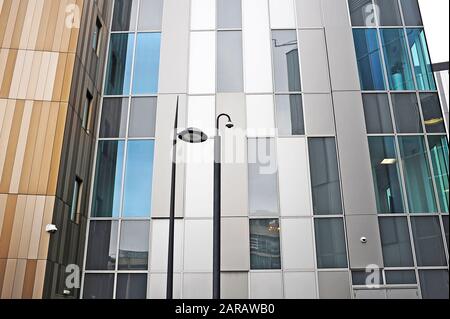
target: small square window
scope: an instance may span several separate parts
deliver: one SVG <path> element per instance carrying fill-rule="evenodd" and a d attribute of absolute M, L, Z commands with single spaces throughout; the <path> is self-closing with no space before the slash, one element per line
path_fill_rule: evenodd
<path fill-rule="evenodd" d="M 281 269 L 280 240 L 280 225 L 278 219 L 257 219 L 253 220 L 250 220 L 250 239 L 251 261 L 251 270 Z"/>

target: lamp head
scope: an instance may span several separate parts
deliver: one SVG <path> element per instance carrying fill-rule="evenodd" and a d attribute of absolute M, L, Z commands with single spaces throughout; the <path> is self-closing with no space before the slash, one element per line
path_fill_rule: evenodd
<path fill-rule="evenodd" d="M 194 128 L 189 128 L 185 130 L 178 134 L 178 138 L 183 141 L 189 143 L 194 144 L 206 142 L 208 140 L 208 136 L 202 131 L 200 129 Z"/>
<path fill-rule="evenodd" d="M 226 123 L 225 126 L 229 129 L 234 128 L 234 126 L 235 126 L 233 122 L 230 121 Z"/>

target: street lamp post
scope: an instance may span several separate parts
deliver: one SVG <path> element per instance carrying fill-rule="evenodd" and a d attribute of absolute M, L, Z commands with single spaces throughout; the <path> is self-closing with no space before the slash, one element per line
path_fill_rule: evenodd
<path fill-rule="evenodd" d="M 226 124 L 227 128 L 234 128 L 231 118 L 228 114 L 222 113 L 217 117 L 216 126 L 216 135 L 214 141 L 214 203 L 213 226 L 213 299 L 217 300 L 220 299 L 221 293 L 221 171 L 222 149 L 221 137 L 219 128 L 220 124 L 220 118 L 225 117 L 229 120 Z"/>

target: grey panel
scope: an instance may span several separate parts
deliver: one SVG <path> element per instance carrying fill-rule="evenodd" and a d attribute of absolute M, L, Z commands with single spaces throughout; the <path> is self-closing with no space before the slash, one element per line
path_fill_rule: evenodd
<path fill-rule="evenodd" d="M 347 0 L 322 0 L 322 7 L 324 20 L 326 41 L 330 66 L 330 71 L 332 86 L 332 90 L 360 90 L 360 84 L 353 40 L 352 32 L 347 4 Z"/>
<path fill-rule="evenodd" d="M 251 272 L 250 275 L 250 299 L 283 299 L 283 283 L 282 276 L 281 272 Z"/>
<path fill-rule="evenodd" d="M 196 274 L 190 273 L 185 273 L 183 277 L 183 299 L 211 299 L 212 295 L 212 274 L 208 273 L 200 273 Z"/>
<path fill-rule="evenodd" d="M 160 95 L 158 99 L 156 133 L 153 183 L 152 202 L 152 217 L 169 217 L 170 207 L 171 182 L 172 170 L 172 149 L 173 139 L 172 139 L 175 121 L 175 113 L 177 102 L 177 95 Z M 178 164 L 176 178 L 176 213 L 178 217 L 183 216 L 184 173 L 185 167 L 183 164 Z M 179 102 L 179 123 L 178 127 L 183 127 L 185 122 L 186 99 L 186 95 L 181 95 Z M 178 143 L 178 147 L 183 148 L 183 143 Z"/>
<path fill-rule="evenodd" d="M 249 299 L 248 278 L 248 273 L 244 272 L 225 272 L 222 273 L 221 294 L 221 298 L 226 299 Z"/>
<path fill-rule="evenodd" d="M 284 283 L 285 299 L 317 299 L 317 293 L 316 274 L 313 272 L 284 272 Z"/>
<path fill-rule="evenodd" d="M 306 125 L 306 131 L 308 135 L 328 135 L 335 136 L 335 128 L 333 108 L 331 94 L 304 94 L 303 96 L 305 117 Z"/>
<path fill-rule="evenodd" d="M 341 271 L 337 272 L 318 272 L 319 290 L 319 297 L 322 299 L 351 299 L 350 288 L 350 284 L 349 273 L 346 271 Z"/>
<path fill-rule="evenodd" d="M 148 282 L 148 295 L 147 293 L 149 299 L 166 299 L 167 278 L 167 274 L 150 274 Z M 173 295 L 174 299 L 181 299 L 181 293 L 182 287 L 181 274 L 175 272 L 174 277 Z"/>
<path fill-rule="evenodd" d="M 355 290 L 354 293 L 355 299 L 386 299 L 386 290 L 384 289 L 362 289 L 360 290 Z"/>
<path fill-rule="evenodd" d="M 217 95 L 217 115 L 224 112 L 230 115 L 235 125 L 234 129 L 222 131 L 224 137 L 222 141 L 222 153 L 223 157 L 222 174 L 222 216 L 248 216 L 248 193 L 247 164 L 247 140 L 245 136 L 242 132 L 246 129 L 246 118 L 245 95 L 240 93 L 223 93 Z M 222 129 L 224 124 L 222 121 L 221 127 Z"/>
<path fill-rule="evenodd" d="M 343 191 L 344 203 L 345 211 L 347 215 L 356 214 L 375 214 L 377 211 L 370 160 L 368 141 L 366 135 L 365 118 L 363 112 L 362 98 L 359 92 L 333 92 L 337 131 L 337 135 Z"/>
<path fill-rule="evenodd" d="M 162 26 L 161 55 L 160 68 L 159 93 L 187 93 L 187 84 L 189 48 L 190 9 L 190 0 L 165 0 Z"/>
<path fill-rule="evenodd" d="M 324 33 L 322 29 L 318 30 L 298 30 L 299 49 L 302 81 L 303 86 L 302 91 L 308 93 L 326 93 L 330 92 L 330 82 L 326 47 Z"/>
<path fill-rule="evenodd" d="M 380 235 L 379 231 L 378 216 L 376 215 L 352 215 L 350 216 L 346 216 L 347 228 L 347 236 L 350 265 L 352 269 L 364 269 L 370 265 L 376 265 L 382 268 L 383 264 Z M 367 238 L 367 243 L 362 243 L 360 239 L 363 237 Z"/>
<path fill-rule="evenodd" d="M 297 12 L 297 24 L 299 28 L 323 27 L 322 11 L 320 1 L 302 0 L 295 0 L 296 4 Z"/>
<path fill-rule="evenodd" d="M 418 289 L 387 289 L 387 299 L 419 299 L 419 294 Z"/>
<path fill-rule="evenodd" d="M 222 218 L 222 232 L 221 230 L 222 237 L 222 271 L 248 271 L 250 267 L 249 250 L 250 252 L 249 239 L 250 238 L 249 231 L 249 223 L 247 218 Z"/>

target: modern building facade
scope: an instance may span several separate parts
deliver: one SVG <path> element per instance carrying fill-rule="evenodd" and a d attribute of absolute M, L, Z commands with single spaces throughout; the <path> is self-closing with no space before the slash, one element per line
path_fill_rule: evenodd
<path fill-rule="evenodd" d="M 165 299 L 166 295 L 171 194 L 175 188 L 174 298 L 212 298 L 213 244 L 213 170 L 216 115 L 229 114 L 236 126 L 232 129 L 220 128 L 223 137 L 221 274 L 223 298 L 243 299 L 394 298 L 448 298 L 448 220 L 449 190 L 448 137 L 417 0 L 106 0 L 102 1 L 0 0 L 0 255 L 0 293 L 2 298 Z M 210 137 L 202 144 L 177 143 L 176 184 L 172 184 L 172 158 L 174 123 L 178 130 L 196 126 Z M 69 285 L 75 280 L 76 266 L 80 269 L 80 287 Z M 56 225 L 57 232 L 48 232 L 48 225 Z"/>

